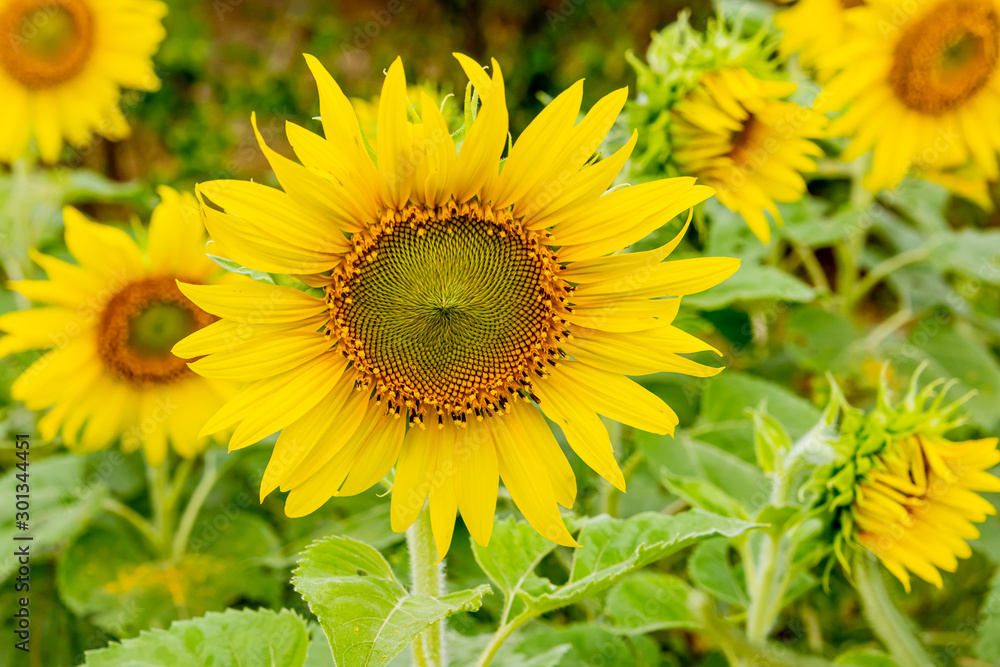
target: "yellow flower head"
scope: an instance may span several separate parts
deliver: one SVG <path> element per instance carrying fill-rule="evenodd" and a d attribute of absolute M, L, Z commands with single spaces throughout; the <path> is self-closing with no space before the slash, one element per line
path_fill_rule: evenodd
<path fill-rule="evenodd" d="M 844 159 L 854 159 L 873 150 L 873 166 L 865 185 L 871 189 L 894 187 L 913 165 L 934 172 L 972 162 L 987 180 L 1000 179 L 997 161 L 1000 138 L 1000 0 L 871 0 L 851 13 L 852 37 L 828 57 L 837 72 L 823 96 L 822 109 L 836 110 L 846 106 L 844 114 L 830 124 L 830 135 L 853 137 Z"/>
<path fill-rule="evenodd" d="M 911 390 L 902 405 L 890 406 L 883 395 L 876 410 L 867 415 L 844 405 L 840 439 L 835 443 L 836 459 L 813 478 L 814 487 L 820 490 L 818 505 L 834 516 L 835 552 L 847 568 L 850 563 L 844 548 L 849 545 L 871 551 L 910 591 L 910 573 L 942 588 L 941 570 L 955 572 L 958 559 L 972 555 L 967 541 L 980 536 L 974 524 L 997 512 L 978 492 L 1000 492 L 1000 479 L 986 471 L 1000 462 L 997 438 L 952 442 L 942 436 L 963 421 L 954 415 L 963 400 L 941 407 L 949 386 L 937 381 L 916 392 L 916 376 Z"/>
<path fill-rule="evenodd" d="M 111 139 L 121 139 L 128 135 L 129 126 L 118 106 L 122 88 L 151 91 L 160 87 L 151 60 L 165 34 L 161 21 L 167 10 L 166 5 L 157 0 L 0 0 L 0 97 L 4 110 L 3 127 L 0 131 L 0 162 L 13 162 L 24 154 L 33 135 L 42 159 L 48 162 L 57 161 L 64 141 L 77 146 L 85 145 L 95 131 Z"/>
<path fill-rule="evenodd" d="M 804 196 L 807 186 L 801 174 L 815 170 L 815 160 L 823 151 L 811 140 L 822 137 L 825 120 L 821 115 L 787 100 L 798 87 L 775 68 L 775 45 L 764 29 L 745 39 L 741 20 L 729 32 L 722 22 L 712 22 L 704 35 L 691 30 L 684 14 L 678 21 L 655 36 L 647 55 L 648 65 L 629 55 L 639 77 L 640 101 L 629 113 L 633 127 L 645 128 L 646 138 L 635 161 L 639 174 L 691 174 L 715 188 L 719 201 L 742 216 L 762 243 L 770 241 L 770 229 L 765 210 L 780 224 L 782 219 L 775 202 L 796 202 Z"/>
<path fill-rule="evenodd" d="M 457 510 L 479 544 L 489 542 L 500 478 L 531 525 L 552 541 L 575 546 L 557 507 L 574 505 L 575 477 L 546 419 L 558 424 L 570 445 L 596 472 L 621 489 L 625 484 L 600 414 L 657 433 L 671 433 L 678 418 L 659 398 L 624 376 L 668 371 L 708 377 L 718 372 L 679 355 L 712 348 L 671 326 L 680 298 L 722 281 L 737 269 L 738 259 L 694 259 L 663 263 L 681 236 L 655 251 L 613 255 L 710 196 L 712 190 L 681 177 L 605 193 L 626 161 L 637 139 L 604 160 L 591 160 L 625 103 L 627 91 L 619 90 L 599 101 L 579 122 L 582 81 L 555 98 L 514 143 L 500 168 L 509 137 L 503 75 L 495 59 L 490 74 L 466 56 L 456 55 L 483 105 L 466 109 L 467 125 L 460 151 L 435 101 L 425 94 L 410 104 L 401 60 L 389 67 L 379 102 L 377 135 L 372 156 L 351 104 L 318 60 L 306 56 L 319 87 L 324 138 L 289 122 L 286 133 L 303 167 L 261 144 L 284 191 L 249 182 L 217 181 L 199 186 L 207 228 L 225 256 L 253 269 L 297 275 L 314 291 L 260 284 L 235 287 L 181 286 L 204 310 L 224 318 L 174 347 L 180 357 L 207 356 L 190 367 L 203 375 L 249 381 L 245 388 L 214 416 L 202 432 L 237 426 L 229 447 L 241 448 L 282 430 L 262 482 L 262 497 L 279 487 L 289 492 L 285 512 L 294 518 L 314 511 L 332 497 L 362 493 L 395 469 L 391 511 L 393 530 L 406 530 L 429 497 L 432 526 L 440 555 L 449 549 Z M 249 325 L 250 336 L 233 349 L 219 343 Z"/>
<path fill-rule="evenodd" d="M 189 457 L 201 451 L 207 442 L 197 434 L 201 424 L 234 392 L 229 383 L 207 380 L 190 371 L 170 350 L 177 341 L 216 319 L 189 301 L 176 286 L 177 279 L 199 283 L 210 283 L 218 268 L 204 253 L 205 235 L 193 196 L 161 187 L 161 202 L 152 215 L 145 254 L 124 231 L 88 220 L 72 207 L 64 210 L 66 245 L 79 264 L 72 264 L 31 250 L 31 257 L 48 273 L 48 279 L 12 282 L 10 287 L 33 301 L 50 304 L 0 315 L 0 356 L 33 349 L 50 349 L 12 384 L 12 397 L 34 410 L 52 409 L 38 422 L 42 436 L 49 441 L 60 432 L 67 447 L 82 453 L 105 448 L 119 438 L 126 452 L 143 445 L 148 460 L 155 465 L 165 458 L 168 439 L 179 454 Z"/>
<path fill-rule="evenodd" d="M 780 47 L 781 54 L 786 58 L 796 53 L 803 66 L 814 69 L 820 81 L 827 81 L 834 72 L 834 68 L 830 65 L 828 55 L 850 38 L 851 25 L 847 20 L 848 14 L 854 9 L 865 4 L 864 0 L 799 0 L 793 6 L 778 13 L 775 18 L 775 25 L 783 31 Z"/>

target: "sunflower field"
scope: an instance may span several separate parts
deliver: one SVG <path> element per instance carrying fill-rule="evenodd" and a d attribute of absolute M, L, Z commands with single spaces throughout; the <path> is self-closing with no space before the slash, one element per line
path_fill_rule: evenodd
<path fill-rule="evenodd" d="M 1000 667 L 1000 0 L 0 0 L 0 667 Z"/>

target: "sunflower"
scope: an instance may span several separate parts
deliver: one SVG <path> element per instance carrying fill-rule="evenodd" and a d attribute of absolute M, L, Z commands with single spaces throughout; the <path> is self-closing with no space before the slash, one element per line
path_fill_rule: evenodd
<path fill-rule="evenodd" d="M 41 158 L 47 162 L 57 162 L 64 141 L 77 146 L 87 144 L 94 130 L 114 141 L 128 136 L 129 126 L 119 107 L 122 87 L 151 92 L 159 87 L 151 59 L 165 35 L 161 20 L 168 8 L 158 0 L 0 0 L 0 94 L 4 107 L 4 121 L 0 131 L 0 162 L 14 162 L 26 152 L 31 136 L 35 137 Z"/>
<path fill-rule="evenodd" d="M 482 103 L 458 150 L 435 101 L 425 94 L 409 105 L 402 61 L 397 59 L 388 70 L 379 104 L 373 163 L 349 101 L 317 59 L 305 56 L 318 84 L 325 139 L 291 122 L 286 131 L 301 165 L 274 152 L 258 137 L 284 191 L 249 182 L 215 181 L 198 187 L 206 226 L 223 254 L 240 264 L 264 271 L 297 275 L 313 290 L 261 284 L 230 286 L 180 285 L 185 295 L 222 320 L 180 342 L 173 350 L 181 357 L 205 356 L 189 365 L 200 374 L 249 382 L 205 425 L 204 434 L 235 426 L 230 449 L 245 447 L 281 429 L 262 482 L 261 498 L 278 488 L 288 491 L 285 512 L 293 518 L 313 512 L 332 497 L 359 494 L 395 470 L 390 516 L 394 531 L 406 530 L 427 499 L 439 556 L 448 552 L 458 510 L 475 540 L 486 545 L 491 535 L 500 479 L 529 523 L 544 536 L 562 545 L 575 545 L 557 506 L 573 506 L 577 481 L 546 419 L 558 424 L 571 448 L 600 475 L 622 490 L 625 484 L 600 415 L 656 433 L 671 433 L 678 419 L 666 404 L 626 376 L 668 371 L 708 377 L 719 372 L 680 355 L 712 348 L 670 325 L 684 296 L 721 282 L 738 268 L 736 258 L 662 261 L 681 240 L 633 254 L 615 254 L 712 195 L 692 178 L 669 179 L 605 193 L 628 158 L 637 138 L 604 160 L 591 160 L 625 103 L 626 89 L 602 98 L 578 124 L 582 81 L 557 96 L 516 140 L 499 170 L 509 133 L 502 72 L 494 59 L 491 75 L 466 56 L 456 55 Z M 250 326 L 253 333 L 234 349 L 224 344 L 231 331 Z"/>
<path fill-rule="evenodd" d="M 231 383 L 201 378 L 169 352 L 177 341 L 217 319 L 188 300 L 175 285 L 178 278 L 195 283 L 210 283 L 217 268 L 204 252 L 205 235 L 193 196 L 161 187 L 162 202 L 155 210 L 148 231 L 148 250 L 145 255 L 125 231 L 89 221 L 73 207 L 64 209 L 66 245 L 79 264 L 75 265 L 31 250 L 32 259 L 48 273 L 48 279 L 11 282 L 10 287 L 33 301 L 52 304 L 0 315 L 0 356 L 28 350 L 52 348 L 24 371 L 11 387 L 12 397 L 34 410 L 52 409 L 38 422 L 41 436 L 49 441 L 61 432 L 64 444 L 80 453 L 106 448 L 119 438 L 126 452 L 142 446 L 150 463 L 157 466 L 166 456 L 168 439 L 179 454 L 189 458 L 202 450 L 208 441 L 197 434 L 200 426 L 234 392 Z"/>
<path fill-rule="evenodd" d="M 853 137 L 843 157 L 849 161 L 873 150 L 873 166 L 865 185 L 872 190 L 896 186 L 911 166 L 937 171 L 971 162 L 989 181 L 998 179 L 997 152 L 1000 148 L 1000 0 L 933 0 L 914 4 L 906 0 L 870 0 L 848 17 L 854 28 L 853 37 L 830 55 L 830 62 L 839 69 L 824 94 L 823 110 L 836 110 L 846 105 L 846 111 L 830 125 L 830 135 Z"/>
<path fill-rule="evenodd" d="M 824 120 L 821 116 L 784 99 L 796 91 L 796 83 L 784 81 L 765 81 L 738 67 L 706 74 L 697 88 L 680 101 L 674 111 L 672 143 L 675 147 L 674 159 L 680 171 L 697 176 L 716 189 L 716 196 L 727 208 L 739 212 L 756 236 L 766 244 L 770 239 L 770 227 L 764 211 L 768 211 L 779 224 L 782 218 L 775 202 L 793 203 L 800 200 L 806 192 L 806 184 L 800 173 L 815 171 L 815 160 L 823 151 L 809 139 L 821 137 Z"/>
<path fill-rule="evenodd" d="M 850 510 L 852 522 L 856 526 L 858 542 L 874 554 L 910 590 L 910 572 L 940 588 L 944 585 L 939 570 L 953 572 L 957 567 L 957 559 L 970 557 L 971 549 L 965 541 L 979 538 L 979 532 L 973 524 L 985 521 L 988 515 L 996 514 L 995 507 L 976 492 L 1000 492 L 1000 479 L 986 471 L 1000 462 L 996 438 L 953 443 L 938 437 L 926 437 L 916 434 L 893 442 L 874 461 L 873 469 L 859 485 L 856 499 Z"/>
<path fill-rule="evenodd" d="M 800 0 L 795 5 L 778 13 L 775 17 L 775 25 L 783 31 L 780 47 L 781 53 L 786 58 L 796 53 L 802 65 L 815 71 L 819 80 L 825 81 L 834 73 L 827 60 L 827 55 L 849 39 L 851 27 L 846 17 L 852 10 L 865 4 L 865 0 Z"/>
<path fill-rule="evenodd" d="M 1000 462 L 997 438 L 951 442 L 942 435 L 964 421 L 956 415 L 962 400 L 942 408 L 941 404 L 951 384 L 941 387 L 941 381 L 931 383 L 918 393 L 916 388 L 918 373 L 908 396 L 899 406 L 891 406 L 882 392 L 877 410 L 865 415 L 845 405 L 839 439 L 834 445 L 835 461 L 813 478 L 813 484 L 820 492 L 818 505 L 833 513 L 836 534 L 834 551 L 847 568 L 850 564 L 843 548 L 848 545 L 871 552 L 910 590 L 910 572 L 941 589 L 943 584 L 940 571 L 955 571 L 959 560 L 972 555 L 967 541 L 980 537 L 975 526 L 997 511 L 979 492 L 1000 492 L 1000 479 L 987 471 Z"/>
<path fill-rule="evenodd" d="M 641 96 L 630 112 L 631 125 L 647 132 L 632 169 L 640 177 L 664 173 L 696 176 L 715 189 L 719 201 L 742 216 L 756 236 L 766 244 L 770 239 L 770 229 L 765 210 L 780 224 L 781 216 L 775 203 L 800 201 L 807 188 L 801 173 L 814 171 L 822 150 L 811 140 L 824 136 L 825 117 L 788 100 L 798 87 L 776 68 L 776 45 L 764 29 L 747 37 L 740 21 L 730 29 L 720 22 L 710 22 L 705 34 L 692 30 L 683 14 L 678 21 L 654 36 L 645 63 L 628 53 L 629 59 L 637 71 Z"/>

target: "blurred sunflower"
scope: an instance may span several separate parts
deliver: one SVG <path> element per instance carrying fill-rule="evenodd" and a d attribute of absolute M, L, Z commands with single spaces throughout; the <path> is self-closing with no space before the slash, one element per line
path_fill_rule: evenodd
<path fill-rule="evenodd" d="M 998 179 L 997 152 L 1000 148 L 1000 0 L 935 0 L 916 4 L 905 0 L 871 0 L 854 11 L 848 19 L 854 27 L 852 38 L 830 54 L 829 61 L 839 70 L 826 89 L 821 109 L 836 110 L 846 106 L 845 112 L 831 124 L 830 135 L 853 137 L 843 159 L 852 160 L 873 150 L 873 166 L 865 185 L 872 190 L 896 186 L 912 165 L 934 171 L 961 166 L 970 161 L 987 180 Z"/>
<path fill-rule="evenodd" d="M 31 257 L 48 273 L 48 279 L 11 282 L 10 287 L 33 301 L 52 304 L 0 315 L 0 356 L 28 350 L 54 348 L 32 364 L 11 386 L 12 397 L 34 410 L 52 409 L 38 422 L 41 436 L 49 441 L 61 432 L 64 444 L 80 454 L 108 447 L 119 437 L 126 452 L 142 445 L 148 460 L 155 466 L 165 459 L 168 439 L 179 454 L 188 458 L 200 452 L 208 442 L 197 434 L 200 426 L 234 391 L 229 383 L 207 380 L 192 372 L 169 351 L 178 340 L 216 320 L 183 296 L 175 284 L 178 278 L 197 283 L 211 282 L 218 268 L 204 253 L 205 235 L 193 196 L 161 187 L 161 203 L 152 214 L 146 255 L 124 231 L 88 220 L 74 208 L 64 209 L 66 245 L 79 264 L 75 265 L 31 250 Z"/>
<path fill-rule="evenodd" d="M 0 131 L 0 161 L 13 162 L 24 154 L 33 135 L 36 139 L 40 156 L 46 162 L 57 162 L 64 141 L 79 146 L 86 144 L 95 130 L 113 141 L 128 136 L 129 126 L 119 107 L 122 87 L 152 92 L 160 86 L 151 59 L 166 34 L 160 21 L 167 11 L 166 5 L 158 0 L 0 0 L 0 94 L 4 107 L 4 121 Z"/>
<path fill-rule="evenodd" d="M 791 7 L 776 14 L 775 25 L 783 31 L 780 47 L 782 55 L 787 58 L 796 53 L 800 62 L 805 66 L 815 71 L 820 81 L 827 81 L 834 72 L 828 61 L 828 54 L 834 51 L 849 38 L 850 25 L 847 20 L 847 16 L 852 10 L 865 4 L 865 0 L 800 0 Z"/>
<path fill-rule="evenodd" d="M 738 259 L 708 258 L 662 263 L 681 237 L 658 249 L 632 254 L 610 254 L 648 235 L 712 194 L 689 178 L 663 180 L 604 194 L 630 155 L 637 139 L 603 161 L 590 161 L 626 101 L 626 89 L 601 99 L 578 124 L 582 81 L 556 97 L 514 143 L 500 171 L 500 160 L 509 139 L 503 75 L 494 59 L 491 77 L 469 57 L 456 55 L 483 103 L 458 152 L 437 104 L 423 93 L 418 119 L 409 120 L 403 64 L 398 58 L 388 70 L 379 103 L 375 164 L 369 156 L 354 110 L 333 79 L 314 58 L 306 56 L 319 87 L 325 139 L 289 122 L 287 135 L 304 168 L 261 144 L 285 192 L 249 182 L 219 181 L 199 186 L 207 228 L 229 258 L 252 268 L 297 275 L 322 291 L 317 296 L 277 285 L 211 286 L 180 285 L 184 294 L 222 320 L 180 342 L 173 350 L 181 357 L 208 355 L 190 366 L 201 375 L 250 381 L 202 430 L 206 434 L 237 425 L 229 448 L 241 448 L 283 428 L 263 478 L 261 497 L 278 488 L 289 491 L 285 512 L 294 518 L 314 511 L 332 497 L 360 494 L 395 469 L 391 509 L 393 530 L 406 530 L 429 497 L 431 524 L 440 556 L 449 549 L 457 510 L 480 545 L 490 539 L 500 478 L 529 523 L 550 541 L 575 546 L 557 506 L 572 507 L 577 489 L 574 475 L 545 418 L 559 424 L 569 444 L 589 466 L 621 490 L 625 484 L 600 414 L 655 433 L 672 433 L 678 417 L 659 398 L 625 376 L 667 371 L 707 377 L 720 371 L 679 356 L 711 347 L 671 326 L 680 298 L 719 283 L 738 269 Z M 254 323 L 252 337 L 231 351 L 222 342 L 231 330 Z"/>
<path fill-rule="evenodd" d="M 812 140 L 824 136 L 825 117 L 788 100 L 798 87 L 775 68 L 776 45 L 764 29 L 749 37 L 740 37 L 744 30 L 740 21 L 730 31 L 720 22 L 711 22 L 705 34 L 694 32 L 683 15 L 677 22 L 654 36 L 645 64 L 630 54 L 629 59 L 637 70 L 641 97 L 629 112 L 632 125 L 647 132 L 634 165 L 638 175 L 680 174 L 697 176 L 715 189 L 718 200 L 742 216 L 756 236 L 766 244 L 770 239 L 770 227 L 765 210 L 780 224 L 782 219 L 775 202 L 796 202 L 807 192 L 802 173 L 814 171 L 822 150 Z"/>
<path fill-rule="evenodd" d="M 961 423 L 954 415 L 962 401 L 940 407 L 950 385 L 940 388 L 940 382 L 931 383 L 918 394 L 914 377 L 913 388 L 903 404 L 891 407 L 882 395 L 878 409 L 867 415 L 846 407 L 834 464 L 817 477 L 821 505 L 835 516 L 835 553 L 849 567 L 845 546 L 850 545 L 872 552 L 910 591 L 910 572 L 940 588 L 943 584 L 940 571 L 955 572 L 958 560 L 972 555 L 967 541 L 980 537 L 975 525 L 997 512 L 991 503 L 981 496 L 980 492 L 1000 492 L 1000 479 L 987 471 L 1000 462 L 997 438 L 951 442 L 941 435 Z"/>

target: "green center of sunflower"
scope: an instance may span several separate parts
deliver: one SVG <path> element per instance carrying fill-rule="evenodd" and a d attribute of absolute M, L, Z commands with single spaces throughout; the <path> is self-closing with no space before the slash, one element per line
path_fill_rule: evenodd
<path fill-rule="evenodd" d="M 159 303 L 151 304 L 142 310 L 131 320 L 129 330 L 129 347 L 143 354 L 153 356 L 166 356 L 177 342 L 197 329 L 191 310 L 175 303 Z"/>
<path fill-rule="evenodd" d="M 92 53 L 95 28 L 93 14 L 85 0 L 10 0 L 0 11 L 0 67 L 11 77 L 29 89 L 34 90 L 54 87 L 73 78 L 84 68 Z"/>
<path fill-rule="evenodd" d="M 357 251 L 335 272 L 335 283 L 327 290 L 331 316 L 330 335 L 339 338 L 344 352 L 358 370 L 363 385 L 374 386 L 378 401 L 385 397 L 390 411 L 406 410 L 412 422 L 446 414 L 463 423 L 469 414 L 482 418 L 504 408 L 511 396 L 530 396 L 533 378 L 542 377 L 544 367 L 562 356 L 557 344 L 565 333 L 565 323 L 555 311 L 569 289 L 556 276 L 559 268 L 550 250 L 539 239 L 521 229 L 508 212 L 492 212 L 474 204 L 431 211 L 414 207 L 391 213 L 355 242 Z"/>
<path fill-rule="evenodd" d="M 212 322 L 215 318 L 198 308 L 180 292 L 173 277 L 162 277 L 139 280 L 128 284 L 108 301 L 101 314 L 98 327 L 98 353 L 106 369 L 114 376 L 136 386 L 146 386 L 171 383 L 181 379 L 190 373 L 185 361 L 171 354 L 170 349 L 181 339 Z"/>
<path fill-rule="evenodd" d="M 929 12 L 906 29 L 895 49 L 889 82 L 899 100 L 912 109 L 930 115 L 941 115 L 961 106 L 980 91 L 994 75 L 1000 53 L 1000 19 L 993 4 L 974 0 L 947 0 L 939 3 Z"/>

